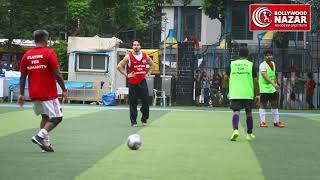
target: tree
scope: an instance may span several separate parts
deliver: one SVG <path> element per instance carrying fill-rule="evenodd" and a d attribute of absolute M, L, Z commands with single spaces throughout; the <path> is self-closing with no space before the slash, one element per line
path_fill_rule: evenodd
<path fill-rule="evenodd" d="M 224 28 L 225 20 L 225 1 L 217 0 L 202 0 L 202 7 L 204 11 L 204 13 L 210 17 L 212 19 L 218 19 L 221 23 Z"/>
<path fill-rule="evenodd" d="M 0 0 L 0 36 L 4 38 L 8 38 L 11 45 L 12 40 L 17 38 L 22 39 L 31 39 L 33 31 L 37 29 L 46 29 L 50 33 L 50 37 L 54 40 L 60 39 L 60 35 L 66 33 L 75 36 L 91 36 L 98 35 L 102 37 L 108 37 L 117 35 L 123 31 L 131 30 L 135 31 L 139 30 L 147 32 L 154 28 L 161 31 L 161 6 L 166 3 L 172 4 L 174 0 L 100 0 L 70 0 L 64 1 L 60 0 L 56 1 L 46 0 L 30 0 L 26 1 L 16 0 Z M 193 0 L 181 0 L 182 3 L 186 5 Z"/>
<path fill-rule="evenodd" d="M 311 26 L 313 31 L 319 33 L 320 33 L 320 1 L 318 0 L 313 0 L 309 1 L 309 3 L 311 6 L 312 12 L 311 16 L 312 14 L 312 21 Z"/>
<path fill-rule="evenodd" d="M 58 60 L 59 60 L 60 68 L 61 71 L 68 71 L 68 59 L 67 48 L 67 44 L 63 41 L 59 41 L 55 43 L 54 44 L 54 45 L 50 47 L 56 52 Z"/>
<path fill-rule="evenodd" d="M 74 21 L 80 22 L 80 27 L 74 27 L 74 25 L 78 23 L 73 23 L 73 34 L 80 35 L 87 35 L 99 34 L 103 36 L 113 34 L 117 34 L 122 31 L 131 30 L 140 30 L 145 29 L 151 24 L 150 17 L 154 20 L 158 20 L 160 9 L 159 8 L 162 4 L 167 3 L 173 3 L 173 0 L 123 0 L 119 1 L 109 0 L 94 0 L 96 1 L 88 0 L 68 0 L 68 11 L 70 12 L 71 20 Z M 191 0 L 183 0 L 184 4 Z"/>

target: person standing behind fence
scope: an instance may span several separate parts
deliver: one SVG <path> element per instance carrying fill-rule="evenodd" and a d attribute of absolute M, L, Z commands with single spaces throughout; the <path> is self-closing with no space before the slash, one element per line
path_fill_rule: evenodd
<path fill-rule="evenodd" d="M 142 114 L 141 122 L 143 126 L 147 125 L 147 121 L 149 118 L 149 114 L 148 89 L 146 81 L 144 76 L 150 76 L 154 69 L 154 64 L 152 60 L 146 53 L 141 51 L 141 46 L 142 44 L 140 40 L 136 39 L 132 41 L 132 46 L 133 52 L 131 52 L 122 59 L 117 66 L 118 71 L 122 74 L 127 77 L 128 81 L 129 91 L 129 101 L 130 119 L 132 128 L 137 126 L 137 109 L 138 99 L 141 99 L 142 105 L 140 110 Z M 128 65 L 128 72 L 126 71 L 125 66 Z M 149 69 L 147 72 L 147 65 L 149 65 Z"/>
<path fill-rule="evenodd" d="M 205 106 L 209 106 L 209 85 L 210 87 L 209 83 L 209 79 L 206 72 L 204 70 L 202 73 L 201 84 L 201 86 L 203 90 L 204 98 L 204 104 Z"/>
<path fill-rule="evenodd" d="M 200 101 L 201 89 L 201 72 L 198 68 L 196 71 L 196 74 L 194 78 L 194 82 L 195 96 L 195 105 L 198 106 L 200 105 Z"/>
<path fill-rule="evenodd" d="M 224 106 L 227 106 L 229 103 L 228 96 L 227 98 L 229 91 L 229 80 L 228 76 L 226 72 L 223 73 L 223 74 L 221 86 L 221 93 L 223 97 L 223 102 Z"/>
<path fill-rule="evenodd" d="M 312 73 L 308 73 L 307 76 L 308 77 L 307 84 L 307 89 L 306 100 L 309 106 L 309 109 L 313 109 L 315 108 L 313 104 L 313 98 L 315 86 L 316 84 L 314 80 L 313 79 L 313 75 Z"/>
<path fill-rule="evenodd" d="M 212 76 L 211 84 L 210 86 L 211 90 L 211 94 L 212 106 L 218 106 L 220 103 L 220 89 L 222 78 L 217 70 L 215 68 L 214 73 Z"/>
<path fill-rule="evenodd" d="M 230 140 L 235 142 L 239 135 L 238 126 L 240 117 L 240 110 L 245 108 L 246 115 L 247 133 L 246 140 L 252 140 L 256 137 L 253 134 L 253 122 L 252 111 L 253 101 L 258 93 L 258 85 L 257 74 L 252 62 L 247 59 L 249 51 L 247 47 L 241 47 L 239 53 L 240 58 L 238 60 L 232 61 L 229 69 L 227 73 L 229 77 L 229 94 L 231 102 L 230 107 L 233 111 L 232 126 L 233 124 L 233 133 Z"/>
<path fill-rule="evenodd" d="M 61 97 L 66 98 L 66 89 L 59 69 L 59 65 L 56 54 L 52 49 L 47 48 L 49 33 L 45 30 L 35 30 L 33 35 L 36 47 L 26 52 L 21 60 L 20 69 L 21 74 L 20 81 L 20 94 L 18 98 L 18 102 L 21 107 L 24 105 L 24 93 L 26 77 L 28 76 L 28 82 L 29 96 L 33 103 L 33 108 L 36 115 L 40 115 L 41 113 L 42 119 L 40 126 L 40 130 L 37 135 L 32 137 L 32 142 L 40 146 L 43 151 L 50 152 L 54 151 L 49 141 L 49 134 L 62 120 L 63 116 L 58 97 L 56 83 L 57 81 L 63 91 Z"/>
<path fill-rule="evenodd" d="M 283 128 L 284 124 L 283 123 L 279 121 L 278 99 L 278 92 L 280 89 L 278 84 L 277 83 L 275 64 L 272 57 L 272 53 L 269 49 L 264 52 L 264 58 L 265 60 L 260 64 L 259 69 L 259 77 L 260 99 L 260 107 L 259 111 L 260 121 L 260 128 L 264 128 L 268 127 L 265 117 L 266 112 L 265 109 L 267 108 L 268 102 L 269 102 L 271 106 L 271 110 L 274 117 L 274 126 L 276 127 Z"/>

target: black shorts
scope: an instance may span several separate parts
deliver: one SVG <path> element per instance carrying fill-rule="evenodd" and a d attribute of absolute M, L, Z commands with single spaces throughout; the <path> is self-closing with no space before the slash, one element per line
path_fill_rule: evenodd
<path fill-rule="evenodd" d="M 278 92 L 273 92 L 275 93 L 260 93 L 260 102 L 263 103 L 268 103 L 268 101 L 271 102 L 275 102 L 273 101 L 277 102 L 278 100 Z"/>
<path fill-rule="evenodd" d="M 253 105 L 253 100 L 249 99 L 231 99 L 230 105 L 230 109 L 232 109 L 234 111 L 240 111 L 241 109 L 245 109 L 246 112 L 251 112 Z"/>

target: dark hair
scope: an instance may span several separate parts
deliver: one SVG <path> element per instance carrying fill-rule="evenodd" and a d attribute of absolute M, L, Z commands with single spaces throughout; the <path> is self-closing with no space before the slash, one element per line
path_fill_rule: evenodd
<path fill-rule="evenodd" d="M 142 43 L 140 39 L 133 39 L 132 42 L 132 46 L 134 42 L 137 41 L 140 45 L 141 47 L 142 45 Z"/>
<path fill-rule="evenodd" d="M 271 54 L 272 55 L 273 54 L 271 50 L 267 49 L 269 50 L 265 50 L 264 53 L 265 57 L 267 54 Z"/>
<path fill-rule="evenodd" d="M 33 38 L 36 44 L 37 43 L 42 43 L 40 42 L 44 41 L 44 38 L 49 36 L 49 33 L 45 30 L 37 30 L 33 32 Z"/>
<path fill-rule="evenodd" d="M 244 46 L 240 48 L 239 52 L 239 56 L 242 57 L 248 57 L 249 53 L 249 51 L 247 47 Z"/>
<path fill-rule="evenodd" d="M 307 77 L 312 80 L 313 79 L 313 75 L 310 71 L 308 74 L 307 72 Z"/>

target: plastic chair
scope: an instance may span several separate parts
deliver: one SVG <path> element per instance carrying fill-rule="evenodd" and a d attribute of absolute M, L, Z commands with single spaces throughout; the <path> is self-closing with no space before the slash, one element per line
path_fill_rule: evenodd
<path fill-rule="evenodd" d="M 117 98 L 119 100 L 119 104 L 121 104 L 121 101 L 124 100 L 126 105 L 127 103 L 128 105 L 128 97 L 127 97 L 129 93 L 129 88 L 125 87 L 119 87 L 116 92 Z"/>
<path fill-rule="evenodd" d="M 158 99 L 162 100 L 160 101 L 160 105 L 165 107 L 166 105 L 166 100 L 165 91 L 161 91 L 159 90 L 153 89 L 154 95 L 153 102 L 153 106 L 155 106 Z"/>

